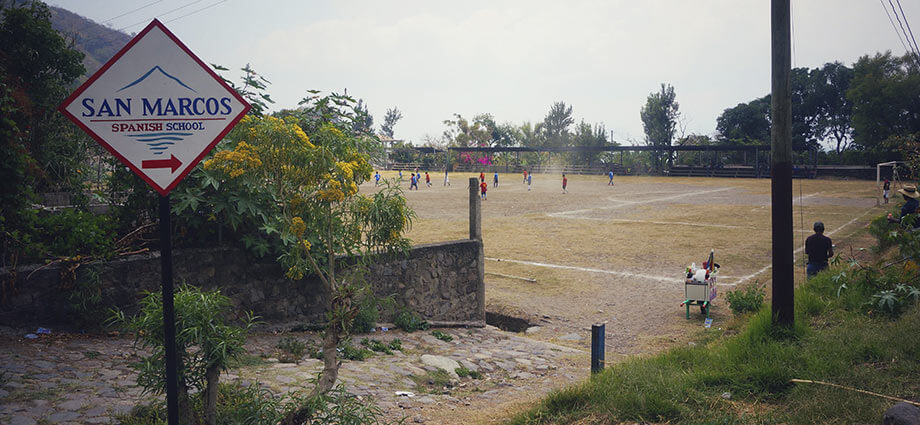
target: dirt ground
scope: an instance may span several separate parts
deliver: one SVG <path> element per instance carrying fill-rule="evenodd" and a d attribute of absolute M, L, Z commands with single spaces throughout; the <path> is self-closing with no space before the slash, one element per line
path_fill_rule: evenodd
<path fill-rule="evenodd" d="M 681 342 L 702 326 L 703 318 L 698 309 L 684 319 L 682 273 L 691 262 L 702 263 L 712 248 L 720 266 L 719 293 L 711 312 L 715 328 L 732 316 L 723 295 L 740 285 L 767 284 L 771 277 L 770 179 L 681 178 L 616 176 L 611 187 L 604 176 L 569 176 L 568 193 L 563 195 L 560 175 L 535 174 L 531 192 L 523 182 L 523 175 L 500 174 L 500 186 L 492 187 L 492 174 L 488 174 L 488 199 L 482 202 L 482 229 L 486 261 L 487 311 L 510 313 L 528 319 L 533 327 L 526 336 L 582 349 L 590 349 L 590 324 L 606 323 L 607 362 L 614 362 L 632 355 L 654 353 Z M 797 180 L 793 182 L 795 239 L 796 281 L 804 280 L 804 241 L 816 220 L 823 221 L 839 252 L 857 252 L 871 243 L 870 238 L 847 238 L 863 229 L 871 218 L 879 212 L 874 181 L 823 180 Z M 473 173 L 451 174 L 451 186 L 443 186 L 443 174 L 433 173 L 431 189 L 422 182 L 420 190 L 404 192 L 417 217 L 408 236 L 418 243 L 468 238 L 468 182 Z M 404 172 L 403 188 L 408 188 L 408 172 Z M 490 413 L 478 412 L 474 417 L 487 418 Z M 361 189 L 373 191 L 373 182 Z M 395 177 L 395 173 L 385 173 L 383 177 Z"/>

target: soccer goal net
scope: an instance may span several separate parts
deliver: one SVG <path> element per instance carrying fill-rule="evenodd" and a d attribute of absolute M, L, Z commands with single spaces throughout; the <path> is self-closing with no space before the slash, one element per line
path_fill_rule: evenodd
<path fill-rule="evenodd" d="M 877 164 L 877 203 L 880 204 L 883 200 L 883 182 L 888 179 L 890 182 L 891 191 L 901 188 L 901 181 L 900 174 L 906 171 L 906 165 L 900 161 L 890 161 Z M 890 191 L 889 192 L 889 196 L 891 196 Z"/>

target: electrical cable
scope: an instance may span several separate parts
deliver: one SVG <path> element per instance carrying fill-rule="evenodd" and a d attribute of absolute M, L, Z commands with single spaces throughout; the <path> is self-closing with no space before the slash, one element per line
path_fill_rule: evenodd
<path fill-rule="evenodd" d="M 901 5 L 900 0 L 896 0 L 899 9 L 906 25 L 910 38 L 908 42 L 913 41 L 913 45 L 917 53 L 920 53 L 920 46 L 918 46 L 913 34 L 907 18 L 905 14 Z M 920 65 L 920 56 L 917 57 L 918 61 L 918 65 Z"/>
<path fill-rule="evenodd" d="M 891 0 L 887 0 L 891 6 L 892 10 L 904 36 L 906 38 L 910 53 L 914 55 L 916 61 L 918 53 L 914 48 L 914 47 L 911 43 L 906 30 L 905 29 L 900 17 L 895 9 L 894 5 Z"/>
<path fill-rule="evenodd" d="M 888 10 L 888 7 L 884 5 L 884 0 L 879 0 L 885 11 L 892 26 L 896 33 L 903 48 L 907 51 L 911 51 L 911 49 L 908 49 L 902 37 L 900 32 L 898 30 L 897 26 L 895 26 L 894 21 L 891 17 L 891 15 Z"/>
<path fill-rule="evenodd" d="M 163 0 L 156 0 L 154 1 L 149 3 L 145 5 L 127 12 L 126 12 L 102 22 L 102 24 L 104 24 L 127 15 L 138 11 L 153 5 L 154 4 L 161 2 Z"/>
<path fill-rule="evenodd" d="M 172 22 L 202 11 L 208 9 L 217 5 L 225 2 L 229 0 L 222 0 L 210 5 L 181 16 L 171 19 L 166 23 L 168 23 Z"/>
<path fill-rule="evenodd" d="M 155 15 L 155 17 L 161 17 L 167 15 L 195 4 L 199 3 L 204 0 L 194 0 L 194 1 L 187 3 L 184 5 L 170 10 L 159 14 Z M 146 19 L 124 27 L 117 31 L 122 31 L 129 28 L 146 23 L 150 22 L 153 18 L 153 17 Z"/>

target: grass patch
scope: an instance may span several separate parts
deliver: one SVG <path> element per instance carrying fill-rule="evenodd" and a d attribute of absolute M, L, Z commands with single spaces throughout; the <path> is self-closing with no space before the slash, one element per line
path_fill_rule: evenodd
<path fill-rule="evenodd" d="M 894 402 L 850 391 L 810 384 L 792 384 L 792 378 L 820 380 L 909 399 L 920 393 L 920 347 L 915 336 L 920 332 L 920 308 L 913 306 L 898 317 L 865 314 L 865 302 L 871 298 L 871 289 L 861 290 L 851 286 L 837 295 L 838 283 L 832 279 L 839 270 L 832 270 L 821 274 L 796 291 L 796 325 L 793 330 L 772 327 L 769 306 L 762 307 L 736 336 L 700 336 L 695 346 L 675 348 L 654 357 L 635 359 L 611 367 L 586 382 L 553 393 L 534 408 L 513 418 L 511 424 L 588 423 L 616 423 L 620 421 L 663 422 L 676 424 L 819 423 L 861 424 L 878 422 L 883 411 Z M 731 394 L 730 400 L 721 397 L 726 392 Z"/>
<path fill-rule="evenodd" d="M 437 330 L 431 332 L 431 335 L 435 337 L 437 339 L 446 342 L 451 342 L 454 338 L 450 335 Z"/>
<path fill-rule="evenodd" d="M 451 376 L 448 372 L 440 369 L 433 371 L 428 371 L 423 375 L 419 376 L 413 375 L 409 376 L 411 380 L 416 383 L 416 392 L 437 393 L 441 393 L 453 387 Z"/>
<path fill-rule="evenodd" d="M 462 366 L 455 369 L 455 373 L 461 378 L 469 377 L 473 379 L 481 379 L 482 377 L 481 373 L 475 370 L 472 370 Z"/>

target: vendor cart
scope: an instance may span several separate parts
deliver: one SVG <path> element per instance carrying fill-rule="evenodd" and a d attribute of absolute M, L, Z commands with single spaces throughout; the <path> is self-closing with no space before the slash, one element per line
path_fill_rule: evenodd
<path fill-rule="evenodd" d="M 719 269 L 719 265 L 714 262 L 714 250 L 711 250 L 709 257 L 703 264 L 702 268 L 697 268 L 695 263 L 691 264 L 687 269 L 684 283 L 685 293 L 685 301 L 680 305 L 686 307 L 686 318 L 690 319 L 690 309 L 691 305 L 698 305 L 702 314 L 708 318 L 712 301 L 716 298 L 717 294 L 716 289 L 716 281 Z"/>

